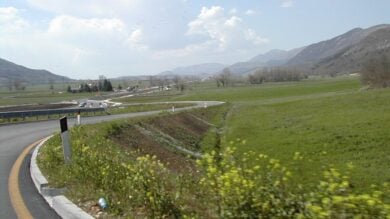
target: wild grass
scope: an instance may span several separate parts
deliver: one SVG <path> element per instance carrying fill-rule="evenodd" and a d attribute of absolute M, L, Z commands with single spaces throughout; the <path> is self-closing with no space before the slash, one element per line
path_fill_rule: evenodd
<path fill-rule="evenodd" d="M 368 91 L 356 91 L 351 93 L 275 103 L 242 104 L 233 109 L 227 121 L 227 130 L 225 134 L 225 144 L 238 138 L 245 139 L 248 145 L 236 149 L 243 153 L 248 150 L 267 154 L 280 160 L 287 165 L 295 152 L 299 152 L 305 157 L 305 162 L 300 165 L 301 173 L 297 180 L 305 182 L 316 180 L 318 173 L 331 166 L 344 170 L 349 165 L 356 166 L 351 173 L 351 182 L 356 190 L 366 190 L 373 184 L 379 184 L 390 181 L 390 172 L 383 170 L 390 169 L 390 143 L 390 90 L 372 90 Z"/>

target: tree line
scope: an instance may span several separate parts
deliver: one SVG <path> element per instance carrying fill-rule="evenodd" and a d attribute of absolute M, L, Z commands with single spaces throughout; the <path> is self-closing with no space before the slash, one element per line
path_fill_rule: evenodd
<path fill-rule="evenodd" d="M 304 74 L 299 71 L 295 69 L 283 68 L 265 68 L 256 70 L 251 74 L 250 74 L 245 78 L 244 76 L 240 78 L 241 77 L 234 76 L 229 68 L 224 68 L 221 73 L 214 77 L 215 80 L 218 87 L 222 87 L 233 86 L 237 82 L 243 81 L 241 80 L 246 80 L 246 83 L 255 84 L 261 84 L 264 82 L 280 82 L 295 81 L 299 81 L 308 77 L 308 75 Z"/>
<path fill-rule="evenodd" d="M 295 69 L 283 68 L 264 68 L 262 69 L 256 70 L 256 71 L 248 76 L 248 79 L 249 83 L 254 84 L 260 84 L 264 82 L 279 82 L 296 81 L 300 81 L 300 80 L 308 78 L 308 74 L 304 74 L 299 71 Z"/>
<path fill-rule="evenodd" d="M 10 91 L 14 90 L 12 89 L 19 90 L 25 90 L 26 88 L 27 83 L 26 82 L 19 79 L 8 79 L 6 82 L 6 86 L 9 90 Z"/>
<path fill-rule="evenodd" d="M 90 83 L 92 84 L 82 83 L 80 84 L 78 89 L 72 89 L 70 85 L 68 86 L 67 91 L 70 92 L 96 92 L 101 91 L 106 92 L 113 91 L 113 87 L 110 81 L 106 79 L 102 80 L 101 80 L 97 83 Z"/>

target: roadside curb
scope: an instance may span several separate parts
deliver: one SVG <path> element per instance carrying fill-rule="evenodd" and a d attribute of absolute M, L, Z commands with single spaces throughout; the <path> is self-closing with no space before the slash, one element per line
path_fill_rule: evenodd
<path fill-rule="evenodd" d="M 31 177 L 38 191 L 47 202 L 51 208 L 53 208 L 58 215 L 63 218 L 70 219 L 93 219 L 93 217 L 84 211 L 64 196 L 60 194 L 61 190 L 56 189 L 52 189 L 47 187 L 48 183 L 47 179 L 43 176 L 37 164 L 37 156 L 40 148 L 46 141 L 52 137 L 51 135 L 40 142 L 35 148 L 32 155 L 30 163 L 30 171 Z"/>

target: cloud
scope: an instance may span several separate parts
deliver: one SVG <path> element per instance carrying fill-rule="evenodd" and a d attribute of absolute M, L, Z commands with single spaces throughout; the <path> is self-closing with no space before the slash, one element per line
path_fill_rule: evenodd
<path fill-rule="evenodd" d="M 20 11 L 17 9 L 13 7 L 4 7 L 0 8 L 0 32 L 4 32 L 8 33 L 19 32 L 29 27 L 30 26 L 27 21 L 23 19 L 20 15 Z"/>
<path fill-rule="evenodd" d="M 153 54 L 153 58 L 155 59 L 176 58 L 185 57 L 190 55 L 194 55 L 202 53 L 206 51 L 208 51 L 212 53 L 214 51 L 212 51 L 215 46 L 215 42 L 211 41 L 206 41 L 206 42 L 195 44 L 191 44 L 186 46 L 182 48 L 174 49 L 170 49 L 157 51 Z"/>
<path fill-rule="evenodd" d="M 236 16 L 232 16 L 231 18 L 225 21 L 224 25 L 231 27 L 235 27 L 239 25 L 240 22 L 242 22 L 242 19 Z"/>
<path fill-rule="evenodd" d="M 243 19 L 235 15 L 231 16 L 226 14 L 223 8 L 219 6 L 213 6 L 209 8 L 202 7 L 201 11 L 195 20 L 191 21 L 188 25 L 189 28 L 186 35 L 193 35 L 198 34 L 208 36 L 210 40 L 218 42 L 220 49 L 225 49 L 229 47 L 248 47 L 259 44 L 268 42 L 268 40 L 256 34 L 254 30 L 247 28 L 243 21 Z"/>
<path fill-rule="evenodd" d="M 230 13 L 232 11 L 226 12 L 221 6 L 213 6 L 211 7 L 203 7 L 197 17 L 188 23 L 188 29 L 185 36 L 189 37 L 202 36 L 201 41 L 193 42 L 185 46 L 173 49 L 166 49 L 153 52 L 153 60 L 163 60 L 168 63 L 172 60 L 179 60 L 183 64 L 190 59 L 198 61 L 187 64 L 192 64 L 211 60 L 218 61 L 223 63 L 236 61 L 235 55 L 241 55 L 246 53 L 256 47 L 269 42 L 267 38 L 262 37 L 256 33 L 253 29 L 247 27 L 243 18 Z"/>
<path fill-rule="evenodd" d="M 229 14 L 235 14 L 239 11 L 235 8 L 231 8 L 233 9 L 229 10 Z"/>
<path fill-rule="evenodd" d="M 292 0 L 283 0 L 281 4 L 281 7 L 286 8 L 288 8 L 293 7 L 294 3 L 294 1 Z"/>
<path fill-rule="evenodd" d="M 113 16 L 119 13 L 125 13 L 137 7 L 141 2 L 141 0 L 112 0 L 108 4 L 106 0 L 55 0 L 57 1 L 49 0 L 27 0 L 30 5 L 38 9 L 47 11 L 52 12 L 58 14 L 63 14 L 83 16 Z"/>
<path fill-rule="evenodd" d="M 129 39 L 128 37 L 127 43 L 130 47 L 135 49 L 138 50 L 147 50 L 149 47 L 144 43 L 145 41 L 145 37 L 142 29 L 140 28 L 138 28 L 131 33 Z"/>
<path fill-rule="evenodd" d="M 76 78 L 93 78 L 100 73 L 108 76 L 156 73 L 162 69 L 176 67 L 177 63 L 188 64 L 213 61 L 220 62 L 233 62 L 247 57 L 250 52 L 269 41 L 260 35 L 245 22 L 249 17 L 239 15 L 238 11 L 234 8 L 227 10 L 220 6 L 204 7 L 193 14 L 192 5 L 180 0 L 162 0 L 157 2 L 153 0 L 112 0 L 109 5 L 106 0 L 28 0 L 27 11 L 22 10 L 12 7 L 0 8 L 0 56 L 20 64 L 35 68 L 44 68 L 58 74 L 62 74 Z"/>
<path fill-rule="evenodd" d="M 124 45 L 131 34 L 126 25 L 121 19 L 115 18 L 87 18 L 89 19 L 75 17 L 66 15 L 62 15 L 56 17 L 51 20 L 45 33 L 48 37 L 60 43 L 82 48 L 87 51 L 96 53 L 100 52 L 102 53 L 106 50 L 118 49 L 120 47 Z"/>
<path fill-rule="evenodd" d="M 12 8 L 0 8 L 0 57 L 6 58 L 23 65 L 34 68 L 44 68 L 49 70 L 58 74 L 64 74 L 70 77 L 76 78 L 85 77 L 93 78 L 98 73 L 103 73 L 118 74 L 132 68 L 130 64 L 136 62 L 134 66 L 147 56 L 146 52 L 147 46 L 144 40 L 142 28 L 140 27 L 132 31 L 127 26 L 125 22 L 118 18 L 83 18 L 66 15 L 55 16 L 45 25 L 35 26 L 19 15 L 19 10 Z"/>
<path fill-rule="evenodd" d="M 64 15 L 66 16 L 59 16 L 52 19 L 49 25 L 48 32 L 52 34 L 61 35 L 66 35 L 99 34 L 111 34 L 124 33 L 126 26 L 124 22 L 119 19 L 113 18 L 109 19 L 103 18 L 93 18 L 87 19 L 74 17 Z"/>
<path fill-rule="evenodd" d="M 244 13 L 249 16 L 256 14 L 256 11 L 249 9 Z"/>
<path fill-rule="evenodd" d="M 255 31 L 251 29 L 247 29 L 245 32 L 245 39 L 246 39 L 253 42 L 255 45 L 259 45 L 264 44 L 269 42 L 269 39 L 258 36 Z"/>
<path fill-rule="evenodd" d="M 135 30 L 131 33 L 131 34 L 129 38 L 129 42 L 135 44 L 137 44 L 141 42 L 142 41 L 143 33 L 141 29 L 137 29 Z"/>

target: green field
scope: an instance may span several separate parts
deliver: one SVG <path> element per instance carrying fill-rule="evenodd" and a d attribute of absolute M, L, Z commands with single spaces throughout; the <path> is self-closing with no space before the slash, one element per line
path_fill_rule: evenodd
<path fill-rule="evenodd" d="M 322 171 L 332 165 L 337 168 L 346 171 L 347 164 L 351 164 L 355 167 L 352 172 L 352 181 L 356 189 L 368 188 L 372 184 L 390 182 L 390 172 L 382 170 L 390 169 L 390 134 L 390 90 L 379 90 L 347 93 L 329 96 L 322 96 L 298 99 L 293 101 L 289 100 L 273 103 L 238 103 L 228 116 L 226 134 L 226 142 L 239 138 L 247 140 L 247 144 L 238 146 L 238 150 L 242 152 L 249 150 L 270 155 L 275 158 L 281 159 L 283 163 L 288 164 L 295 152 L 300 152 L 305 159 L 301 166 L 302 170 L 298 180 L 316 180 Z"/>
<path fill-rule="evenodd" d="M 43 104 L 59 102 L 64 101 L 69 101 L 86 98 L 94 97 L 97 93 L 66 93 L 66 86 L 55 84 L 53 90 L 49 90 L 49 85 L 32 85 L 28 87 L 23 91 L 16 91 L 14 90 L 10 91 L 4 88 L 0 89 L 0 106 L 7 106 L 27 104 Z"/>
<path fill-rule="evenodd" d="M 288 166 L 295 152 L 300 152 L 304 157 L 305 161 L 299 166 L 300 170 L 299 181 L 308 182 L 318 179 L 323 170 L 333 165 L 339 169 L 346 171 L 347 165 L 354 165 L 351 175 L 355 189 L 360 190 L 368 189 L 373 184 L 380 184 L 384 182 L 390 182 L 390 171 L 382 171 L 390 168 L 390 89 L 368 90 L 362 90 L 358 77 L 343 77 L 308 80 L 300 82 L 278 83 L 270 83 L 254 86 L 240 86 L 224 88 L 218 88 L 212 83 L 201 85 L 180 95 L 176 94 L 133 98 L 126 101 L 130 102 L 139 99 L 143 101 L 166 100 L 218 100 L 230 103 L 230 109 L 227 116 L 222 137 L 222 144 L 227 147 L 231 142 L 239 139 L 247 141 L 245 145 L 236 145 L 239 152 L 253 151 L 266 154 L 280 160 Z"/>

